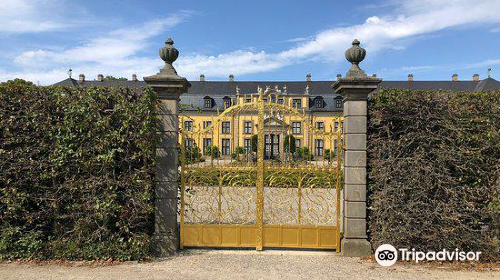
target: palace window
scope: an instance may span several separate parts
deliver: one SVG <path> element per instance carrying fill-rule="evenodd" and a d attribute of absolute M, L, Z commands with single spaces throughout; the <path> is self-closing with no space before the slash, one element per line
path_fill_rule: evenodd
<path fill-rule="evenodd" d="M 184 141 L 184 146 L 185 148 L 189 148 L 194 146 L 194 140 L 190 138 L 186 138 Z"/>
<path fill-rule="evenodd" d="M 244 138 L 244 148 L 246 153 L 249 154 L 251 151 L 251 139 L 246 138 L 245 140 Z"/>
<path fill-rule="evenodd" d="M 295 144 L 296 148 L 302 147 L 301 146 L 301 139 L 295 139 Z"/>
<path fill-rule="evenodd" d="M 229 155 L 230 153 L 230 139 L 222 139 L 222 155 Z"/>
<path fill-rule="evenodd" d="M 212 144 L 212 139 L 210 138 L 204 138 L 203 141 L 203 151 L 206 153 L 208 149 L 208 146 L 209 148 Z"/>
<path fill-rule="evenodd" d="M 323 108 L 323 102 L 324 102 L 322 97 L 319 97 L 315 98 L 315 107 L 318 108 Z"/>
<path fill-rule="evenodd" d="M 278 100 L 278 104 L 283 104 L 284 103 L 284 99 L 283 98 L 279 98 Z"/>
<path fill-rule="evenodd" d="M 252 122 L 250 121 L 245 121 L 244 124 L 244 133 L 247 134 L 251 134 L 252 132 Z"/>
<path fill-rule="evenodd" d="M 276 103 L 276 96 L 275 95 L 271 95 L 270 98 L 272 103 Z"/>
<path fill-rule="evenodd" d="M 226 96 L 223 98 L 224 106 L 225 109 L 231 107 L 231 99 L 227 96 Z"/>
<path fill-rule="evenodd" d="M 342 108 L 342 98 L 336 98 L 335 101 L 335 107 L 338 108 Z"/>
<path fill-rule="evenodd" d="M 229 134 L 230 132 L 230 122 L 226 121 L 222 122 L 222 133 L 225 134 Z"/>
<path fill-rule="evenodd" d="M 324 131 L 325 128 L 324 123 L 325 122 L 316 122 L 316 128 L 319 130 Z"/>
<path fill-rule="evenodd" d="M 193 121 L 184 121 L 184 130 L 187 131 L 192 131 L 193 129 Z"/>
<path fill-rule="evenodd" d="M 317 156 L 321 156 L 323 155 L 324 147 L 324 140 L 322 139 L 315 139 L 315 153 Z"/>
<path fill-rule="evenodd" d="M 292 133 L 295 134 L 301 134 L 301 122 L 292 122 Z"/>
<path fill-rule="evenodd" d="M 300 99 L 293 99 L 292 102 L 292 106 L 295 108 L 302 108 L 302 100 Z"/>
<path fill-rule="evenodd" d="M 211 126 L 212 122 L 213 121 L 203 121 L 203 127 L 204 129 L 210 126 Z"/>
<path fill-rule="evenodd" d="M 204 108 L 212 108 L 213 106 L 212 98 L 208 96 L 206 96 L 202 99 L 204 99 Z"/>
<path fill-rule="evenodd" d="M 337 139 L 334 139 L 334 143 L 333 152 L 336 156 L 337 153 L 337 149 L 338 141 Z"/>
<path fill-rule="evenodd" d="M 336 121 L 334 123 L 334 132 L 338 132 L 337 131 L 339 127 L 339 123 L 340 122 Z"/>
<path fill-rule="evenodd" d="M 248 103 L 252 102 L 251 101 L 251 98 L 247 98 L 245 102 Z"/>

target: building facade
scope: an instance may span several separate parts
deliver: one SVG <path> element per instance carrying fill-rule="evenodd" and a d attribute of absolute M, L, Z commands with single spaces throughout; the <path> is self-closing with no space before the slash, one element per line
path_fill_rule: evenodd
<path fill-rule="evenodd" d="M 197 147 L 202 151 L 206 151 L 209 146 L 217 146 L 222 157 L 229 157 L 237 150 L 244 150 L 246 154 L 251 152 L 252 147 L 252 136 L 256 135 L 257 115 L 251 112 L 247 112 L 243 114 L 226 114 L 216 126 L 214 121 L 221 113 L 241 104 L 255 102 L 258 97 L 258 87 L 265 89 L 264 101 L 286 105 L 302 112 L 302 116 L 286 116 L 269 114 L 265 116 L 266 127 L 270 127 L 265 135 L 265 150 L 267 158 L 276 158 L 283 154 L 285 137 L 292 134 L 296 148 L 308 147 L 309 153 L 317 157 L 325 156 L 325 151 L 336 151 L 337 143 L 316 137 L 309 127 L 314 127 L 321 131 L 334 132 L 342 128 L 339 119 L 342 115 L 343 107 L 342 97 L 334 92 L 332 88 L 333 81 L 312 81 L 311 75 L 307 75 L 305 81 L 282 81 L 278 82 L 268 81 L 235 81 L 231 74 L 228 81 L 206 81 L 203 73 L 198 81 L 190 81 L 191 87 L 188 92 L 180 97 L 180 125 L 183 130 L 192 131 L 200 131 L 212 127 L 196 139 L 184 139 L 184 146 L 192 146 L 196 143 Z M 443 90 L 473 92 L 478 91 L 496 90 L 500 89 L 500 82 L 489 77 L 481 81 L 476 73 L 472 80 L 460 81 L 457 75 L 453 75 L 450 81 L 415 81 L 411 73 L 406 81 L 384 81 L 380 84 L 380 88 L 394 88 L 418 90 Z M 97 86 L 119 86 L 137 88 L 147 86 L 144 82 L 138 80 L 135 74 L 130 81 L 105 81 L 100 74 L 96 80 L 87 81 L 84 75 L 80 75 L 78 80 L 69 78 L 54 85 L 63 86 L 80 86 L 84 87 Z"/>

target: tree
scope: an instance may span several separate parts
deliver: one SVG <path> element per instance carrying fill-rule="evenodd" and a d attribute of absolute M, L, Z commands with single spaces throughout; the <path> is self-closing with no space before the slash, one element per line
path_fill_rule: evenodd
<path fill-rule="evenodd" d="M 205 153 L 206 156 L 212 156 L 214 158 L 219 158 L 220 156 L 220 152 L 217 146 L 213 146 L 211 145 L 206 148 Z"/>
<path fill-rule="evenodd" d="M 295 137 L 292 135 L 286 135 L 284 141 L 284 148 L 286 153 L 295 153 L 296 149 L 296 144 Z"/>
<path fill-rule="evenodd" d="M 251 139 L 251 146 L 252 152 L 257 152 L 258 148 L 258 135 L 253 135 Z"/>
<path fill-rule="evenodd" d="M 335 158 L 335 154 L 334 154 L 333 150 L 329 149 L 325 149 L 324 152 L 323 157 L 324 159 L 329 161 L 329 162 L 333 160 Z"/>
<path fill-rule="evenodd" d="M 302 147 L 297 149 L 297 155 L 299 158 L 299 159 L 311 161 L 314 157 L 310 152 L 308 147 Z"/>
<path fill-rule="evenodd" d="M 17 78 L 13 79 L 15 80 L 9 80 L 5 82 L 1 83 L 0 82 L 0 86 L 34 86 L 35 84 L 30 81 L 27 81 L 23 79 Z"/>
<path fill-rule="evenodd" d="M 235 151 L 237 155 L 238 154 L 244 154 L 245 153 L 245 149 L 242 147 L 237 147 Z"/>
<path fill-rule="evenodd" d="M 117 77 L 111 76 L 107 75 L 109 76 L 104 77 L 104 80 L 107 81 L 128 81 L 128 79 L 123 77 L 115 78 Z"/>
<path fill-rule="evenodd" d="M 201 154 L 200 149 L 196 146 L 189 146 L 185 148 L 185 155 L 186 163 L 189 164 L 199 162 L 201 158 Z"/>

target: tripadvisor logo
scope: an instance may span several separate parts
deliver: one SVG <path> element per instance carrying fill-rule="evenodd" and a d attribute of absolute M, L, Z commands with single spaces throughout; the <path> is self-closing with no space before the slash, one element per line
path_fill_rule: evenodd
<path fill-rule="evenodd" d="M 382 266 L 391 266 L 396 262 L 398 257 L 397 250 L 392 245 L 388 244 L 384 244 L 380 246 L 376 249 L 375 255 L 376 261 Z"/>
<path fill-rule="evenodd" d="M 400 256 L 399 259 L 403 261 L 414 261 L 417 263 L 420 261 L 432 261 L 436 260 L 443 261 L 478 261 L 481 252 L 469 252 L 459 251 L 459 249 L 455 249 L 454 251 L 450 251 L 445 249 L 437 252 L 433 251 L 425 252 L 406 249 L 397 249 L 393 246 L 389 244 L 383 244 L 377 248 L 375 254 L 375 258 L 377 262 L 382 266 L 392 266 L 398 259 L 398 255 Z"/>

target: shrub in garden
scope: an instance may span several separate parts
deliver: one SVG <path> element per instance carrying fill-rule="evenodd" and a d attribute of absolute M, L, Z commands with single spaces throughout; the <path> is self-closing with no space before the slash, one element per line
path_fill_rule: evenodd
<path fill-rule="evenodd" d="M 202 154 L 200 148 L 199 148 L 195 145 L 193 146 L 191 146 L 185 147 L 185 154 L 186 164 L 188 164 L 200 162 Z"/>
<path fill-rule="evenodd" d="M 220 152 L 217 146 L 209 145 L 205 150 L 205 155 L 208 156 L 212 156 L 214 158 L 219 158 L 220 156 Z"/>
<path fill-rule="evenodd" d="M 296 154 L 298 158 L 298 159 L 307 161 L 311 161 L 314 159 L 314 155 L 310 153 L 310 151 L 308 147 L 300 147 L 296 149 Z"/>
<path fill-rule="evenodd" d="M 294 136 L 292 135 L 286 135 L 284 139 L 284 149 L 286 153 L 292 153 L 292 154 L 296 152 L 296 140 Z"/>
<path fill-rule="evenodd" d="M 149 255 L 150 240 L 153 229 L 153 178 L 155 170 L 155 132 L 157 123 L 153 111 L 156 101 L 155 93 L 147 87 L 143 92 L 120 88 L 67 88 L 9 84 L 0 87 L 0 259 L 32 258 L 103 259 L 111 258 L 124 260 L 145 258 Z"/>
<path fill-rule="evenodd" d="M 369 233 L 374 249 L 385 242 L 397 247 L 428 251 L 449 250 L 482 251 L 482 260 L 500 260 L 499 226 L 500 209 L 499 205 L 500 183 L 500 92 L 459 93 L 414 91 L 392 89 L 373 94 L 369 107 L 368 147 L 369 225 Z"/>

